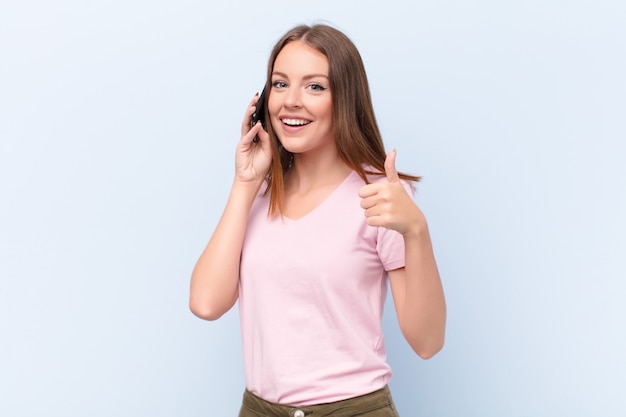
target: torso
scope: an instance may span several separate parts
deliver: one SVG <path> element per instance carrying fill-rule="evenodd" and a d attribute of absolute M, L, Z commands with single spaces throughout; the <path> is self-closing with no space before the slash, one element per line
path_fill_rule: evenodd
<path fill-rule="evenodd" d="M 404 265 L 404 249 L 402 237 L 395 232 L 367 226 L 357 191 L 365 184 L 357 174 L 352 172 L 333 187 L 323 187 L 298 201 L 299 194 L 292 193 L 288 216 L 267 218 L 269 196 L 260 194 L 252 207 L 242 254 L 239 296 L 239 303 L 247 387 L 252 392 L 268 401 L 290 404 L 311 404 L 335 401 L 369 393 L 384 386 L 392 375 L 386 360 L 381 325 L 382 310 L 386 292 L 386 270 L 398 268 Z"/>

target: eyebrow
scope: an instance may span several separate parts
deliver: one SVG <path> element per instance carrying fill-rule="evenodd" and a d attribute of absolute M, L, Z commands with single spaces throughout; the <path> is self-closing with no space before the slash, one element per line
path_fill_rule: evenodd
<path fill-rule="evenodd" d="M 309 74 L 304 76 L 303 79 L 306 80 L 314 78 L 320 77 L 328 79 L 329 78 L 328 75 L 319 73 L 321 74 Z M 289 78 L 287 74 L 277 71 L 275 71 L 271 74 L 273 75 L 277 75 L 288 79 Z"/>

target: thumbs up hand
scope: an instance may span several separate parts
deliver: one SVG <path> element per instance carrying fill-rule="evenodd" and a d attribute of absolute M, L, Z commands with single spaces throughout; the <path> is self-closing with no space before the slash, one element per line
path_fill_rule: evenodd
<path fill-rule="evenodd" d="M 359 192 L 361 199 L 361 206 L 365 211 L 366 220 L 368 225 L 395 230 L 405 236 L 412 234 L 419 234 L 427 228 L 425 217 L 413 200 L 412 196 L 404 189 L 395 166 L 396 150 L 388 154 L 384 164 L 386 177 L 386 181 L 369 184 L 362 187 Z"/>

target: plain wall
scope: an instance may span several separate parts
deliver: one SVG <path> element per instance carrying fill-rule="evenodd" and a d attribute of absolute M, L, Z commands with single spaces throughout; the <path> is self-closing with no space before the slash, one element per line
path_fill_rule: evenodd
<path fill-rule="evenodd" d="M 626 3 L 619 0 L 581 1 L 406 1 L 228 2 L 119 0 L 101 1 L 54 1 L 2 1 L 0 14 L 0 416 L 235 416 L 244 387 L 237 309 L 213 323 L 194 318 L 187 306 L 190 273 L 221 213 L 231 183 L 234 149 L 247 103 L 264 82 L 266 61 L 273 43 L 294 24 L 328 21 L 346 32 L 361 50 L 368 72 L 377 115 L 388 149 L 398 149 L 398 168 L 424 177 L 416 198 L 428 218 L 448 302 L 447 342 L 443 351 L 427 362 L 416 357 L 401 337 L 390 303 L 385 318 L 386 340 L 394 377 L 391 387 L 402 416 L 482 417 L 623 416 L 626 409 L 626 283 L 626 151 Z"/>

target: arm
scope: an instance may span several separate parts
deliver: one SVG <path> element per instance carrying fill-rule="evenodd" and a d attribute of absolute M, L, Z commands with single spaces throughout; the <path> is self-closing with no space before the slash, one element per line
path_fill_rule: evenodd
<path fill-rule="evenodd" d="M 383 227 L 395 230 L 403 235 L 405 246 L 405 267 L 389 272 L 393 298 L 400 328 L 405 338 L 415 352 L 421 357 L 427 359 L 436 354 L 443 346 L 445 334 L 446 308 L 444 294 L 435 259 L 425 217 L 411 197 L 403 188 L 395 169 L 395 151 L 388 155 L 385 167 L 388 181 L 384 183 L 370 184 L 363 187 L 360 194 L 368 225 Z"/>
<path fill-rule="evenodd" d="M 259 123 L 250 129 L 250 118 L 255 109 L 256 96 L 247 111 L 242 127 L 242 137 L 237 147 L 235 177 L 225 209 L 212 236 L 194 268 L 191 280 L 189 305 L 192 312 L 199 317 L 208 320 L 218 319 L 233 306 L 238 296 L 239 265 L 248 215 L 253 202 L 264 180 L 271 161 L 270 138 Z M 257 134 L 261 140 L 257 143 L 253 143 L 253 139 Z"/>
<path fill-rule="evenodd" d="M 238 296 L 239 262 L 246 228 L 247 216 L 260 185 L 242 183 L 234 181 L 229 198 L 221 218 L 211 238 L 196 264 L 192 274 L 190 296 L 190 309 L 196 316 L 208 320 L 214 320 L 219 318 L 233 306 Z"/>
<path fill-rule="evenodd" d="M 446 307 L 443 291 L 427 228 L 427 226 L 415 235 L 405 235 L 405 267 L 389 272 L 392 293 L 397 316 L 400 328 L 405 338 L 413 349 L 420 357 L 427 359 L 433 356 L 443 347 L 445 335 Z"/>

